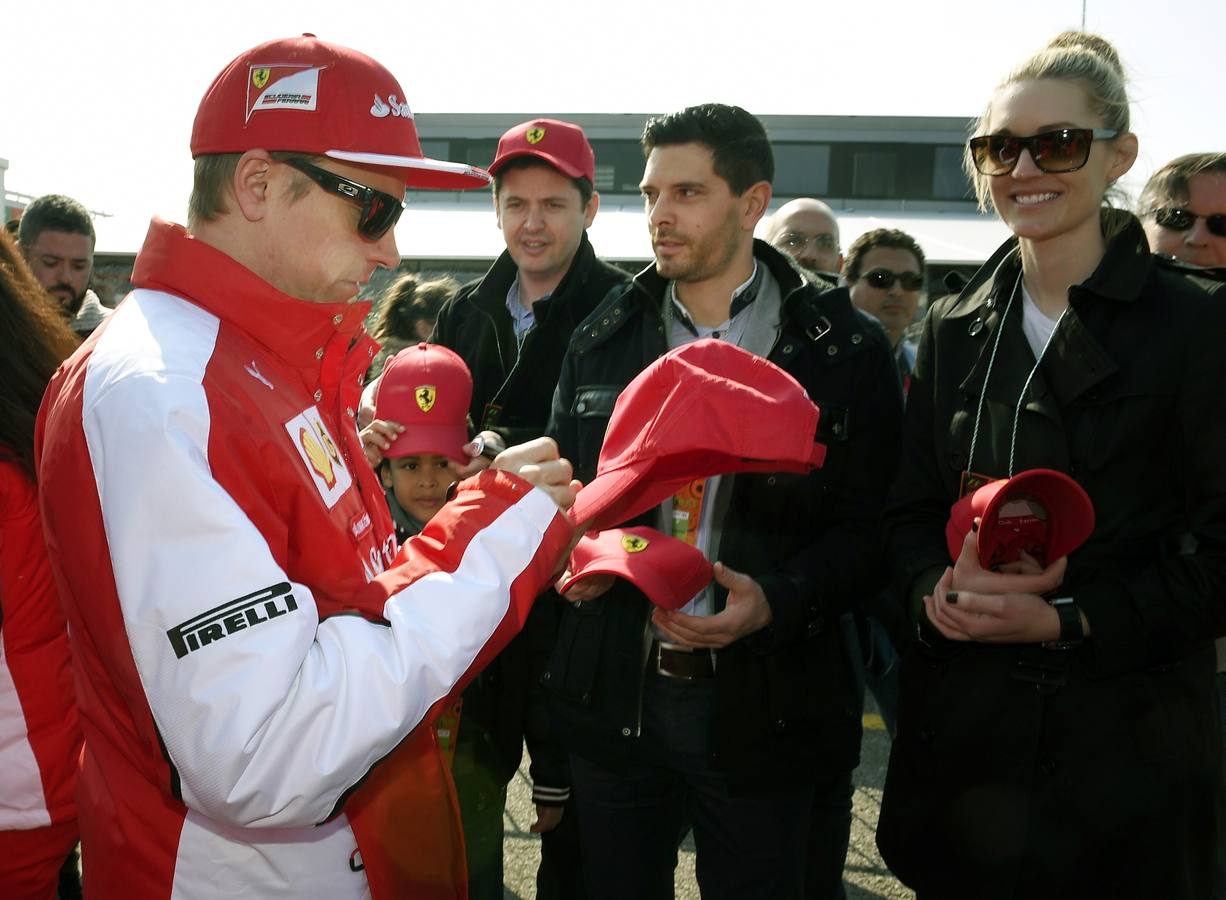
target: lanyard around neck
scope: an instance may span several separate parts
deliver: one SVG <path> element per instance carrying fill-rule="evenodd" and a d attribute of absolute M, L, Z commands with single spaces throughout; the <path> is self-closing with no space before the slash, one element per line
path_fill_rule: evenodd
<path fill-rule="evenodd" d="M 1006 322 L 1015 298 L 1022 292 L 1022 272 L 1019 271 L 1014 287 L 1002 313 L 990 356 L 978 403 L 967 465 L 967 471 L 974 472 L 973 462 L 987 389 Z M 1067 305 L 1058 318 L 1041 350 L 1020 391 L 1015 408 L 1011 432 L 1007 478 L 1014 476 L 1016 442 L 1022 405 L 1030 385 L 1069 307 Z"/>

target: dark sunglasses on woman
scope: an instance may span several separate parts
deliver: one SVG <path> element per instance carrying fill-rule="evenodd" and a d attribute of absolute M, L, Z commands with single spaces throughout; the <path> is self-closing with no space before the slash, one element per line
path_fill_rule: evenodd
<path fill-rule="evenodd" d="M 911 272 L 896 273 L 890 270 L 882 268 L 874 268 L 861 276 L 870 286 L 883 290 L 888 290 L 893 287 L 896 281 L 900 282 L 903 289 L 909 291 L 916 291 L 922 288 L 924 280 L 922 275 Z"/>
<path fill-rule="evenodd" d="M 974 165 L 981 174 L 992 176 L 1006 175 L 1014 171 L 1023 150 L 1028 151 L 1035 165 L 1043 172 L 1058 173 L 1075 171 L 1086 165 L 1093 141 L 1117 138 L 1119 132 L 1112 129 L 1066 128 L 1048 131 L 1025 137 L 1003 134 L 984 135 L 970 139 L 968 144 Z"/>
<path fill-rule="evenodd" d="M 1193 227 L 1197 219 L 1204 218 L 1207 231 L 1216 236 L 1226 237 L 1226 213 L 1218 213 L 1206 215 L 1197 214 L 1183 208 L 1173 207 L 1162 207 L 1154 210 L 1155 221 L 1164 228 L 1180 232 L 1187 231 Z"/>
<path fill-rule="evenodd" d="M 357 226 L 358 231 L 366 240 L 377 241 L 395 225 L 406 206 L 406 201 L 339 175 L 300 159 L 288 159 L 286 164 L 304 174 L 327 192 L 335 194 L 359 206 L 361 210 Z"/>

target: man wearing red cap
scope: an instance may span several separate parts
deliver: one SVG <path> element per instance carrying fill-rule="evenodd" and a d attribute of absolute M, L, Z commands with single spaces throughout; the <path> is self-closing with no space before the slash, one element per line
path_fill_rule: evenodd
<path fill-rule="evenodd" d="M 594 191 L 595 154 L 582 128 L 569 122 L 538 118 L 512 127 L 501 138 L 492 165 L 494 210 L 507 247 L 482 278 L 463 287 L 440 313 L 432 340 L 458 352 L 468 365 L 475 383 L 469 415 L 487 443 L 507 445 L 543 436 L 564 353 L 574 329 L 609 291 L 626 283 L 627 274 L 597 258 L 586 232 L 597 212 L 600 196 Z M 470 888 L 473 898 L 502 898 L 503 809 L 507 787 L 518 766 L 527 736 L 537 820 L 531 830 L 542 833 L 542 859 L 537 881 L 538 897 L 582 897 L 575 817 L 570 801 L 570 779 L 565 754 L 551 736 L 537 685 L 555 632 L 560 600 L 551 592 L 536 605 L 524 631 L 465 692 L 456 768 L 466 767 L 480 774 L 457 779 L 469 861 Z"/>
<path fill-rule="evenodd" d="M 811 473 L 755 472 L 696 479 L 635 524 L 651 525 L 702 550 L 714 562 L 715 583 L 675 612 L 657 608 L 626 581 L 592 576 L 567 592 L 576 602 L 566 609 L 545 680 L 571 753 L 589 895 L 599 897 L 672 898 L 678 833 L 692 823 L 698 852 L 697 876 L 704 897 L 773 898 L 802 896 L 809 811 L 814 794 L 847 777 L 857 763 L 861 733 L 856 682 L 838 621 L 855 597 L 866 596 L 879 577 L 877 521 L 896 462 L 902 403 L 885 333 L 852 307 L 845 289 L 818 290 L 784 255 L 752 234 L 770 201 L 774 159 L 762 123 L 742 109 L 712 103 L 648 121 L 642 141 L 647 157 L 642 189 L 656 261 L 576 328 L 555 397 L 550 430 L 588 480 L 593 475 L 615 402 L 625 386 L 666 351 L 706 337 L 726 341 L 774 363 L 795 379 L 821 411 L 815 438 L 827 447 L 823 467 Z M 751 414 L 736 422 L 694 422 L 694 456 L 706 455 L 723 432 L 756 428 Z M 813 889 L 832 896 L 839 877 Z"/>
<path fill-rule="evenodd" d="M 155 219 L 135 265 L 132 294 L 56 376 L 40 412 L 38 445 L 43 514 L 49 549 L 69 619 L 86 742 L 79 796 L 85 877 L 91 897 L 464 897 L 465 877 L 455 803 L 430 722 L 455 691 L 513 637 L 571 535 L 557 508 L 572 500 L 569 467 L 546 442 L 510 449 L 398 552 L 378 480 L 365 461 L 353 419 L 363 374 L 376 347 L 361 329 L 370 305 L 353 301 L 375 268 L 400 262 L 393 232 L 407 186 L 459 189 L 487 183 L 480 169 L 423 158 L 404 92 L 386 69 L 365 55 L 306 36 L 264 44 L 238 57 L 216 78 L 200 105 L 191 141 L 196 168 L 187 229 Z"/>

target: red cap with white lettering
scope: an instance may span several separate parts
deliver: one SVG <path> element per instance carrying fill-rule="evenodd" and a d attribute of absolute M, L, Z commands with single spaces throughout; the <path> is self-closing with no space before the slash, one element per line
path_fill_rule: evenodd
<path fill-rule="evenodd" d="M 473 166 L 424 157 L 411 109 L 398 82 L 382 64 L 359 52 L 306 35 L 269 42 L 242 53 L 219 74 L 204 95 L 197 112 L 191 140 L 192 157 L 213 154 L 242 153 L 253 149 L 300 152 L 357 164 L 399 169 L 407 187 L 453 190 L 487 186 L 489 174 Z"/>

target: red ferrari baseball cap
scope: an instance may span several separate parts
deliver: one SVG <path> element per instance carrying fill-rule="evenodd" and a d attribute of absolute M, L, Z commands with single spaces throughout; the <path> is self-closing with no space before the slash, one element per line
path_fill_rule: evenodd
<path fill-rule="evenodd" d="M 988 482 L 953 505 L 946 529 L 947 545 L 951 558 L 956 561 L 975 518 L 980 520 L 976 541 L 981 565 L 987 570 L 1017 560 L 1023 550 L 1045 566 L 1079 548 L 1094 530 L 1095 518 L 1092 502 L 1082 487 L 1066 474 L 1050 469 L 1031 469 L 1009 478 Z"/>
<path fill-rule="evenodd" d="M 595 154 L 586 136 L 578 125 L 557 120 L 541 118 L 516 125 L 500 138 L 495 158 L 489 169 L 490 174 L 496 174 L 511 160 L 524 157 L 536 157 L 548 163 L 570 178 L 586 178 L 591 184 L 595 183 Z"/>
<path fill-rule="evenodd" d="M 581 580 L 597 573 L 610 574 L 634 583 L 656 606 L 673 611 L 684 606 L 709 584 L 712 578 L 712 565 L 698 549 L 685 542 L 648 527 L 635 527 L 624 529 L 611 529 L 582 537 L 572 552 L 569 568 L 572 574 L 560 587 L 561 594 Z"/>
<path fill-rule="evenodd" d="M 579 492 L 570 513 L 574 523 L 598 530 L 618 525 L 659 504 L 696 478 L 735 472 L 805 472 L 823 465 L 826 447 L 814 440 L 820 412 L 796 380 L 774 364 L 732 344 L 707 337 L 668 352 L 635 377 L 616 400 L 599 458 L 596 477 Z"/>
<path fill-rule="evenodd" d="M 446 456 L 464 466 L 472 461 L 462 448 L 468 440 L 467 418 L 473 387 L 471 375 L 462 358 L 450 349 L 439 345 L 421 343 L 416 346 L 404 349 L 388 360 L 375 392 L 375 417 L 398 422 L 406 427 L 383 456 L 390 458 L 427 454 Z"/>
<path fill-rule="evenodd" d="M 209 86 L 197 111 L 191 141 L 192 156 L 242 152 L 257 148 L 272 151 L 294 151 L 359 164 L 401 169 L 407 187 L 453 190 L 482 187 L 491 181 L 487 173 L 477 167 L 424 157 L 411 110 L 400 85 L 386 68 L 366 55 L 306 34 L 300 37 L 275 40 L 246 51 L 230 63 Z"/>

